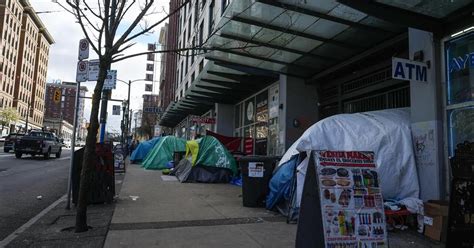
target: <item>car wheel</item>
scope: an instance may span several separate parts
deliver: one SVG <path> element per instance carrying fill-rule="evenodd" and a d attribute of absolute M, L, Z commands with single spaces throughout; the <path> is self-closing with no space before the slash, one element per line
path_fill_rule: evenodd
<path fill-rule="evenodd" d="M 59 150 L 55 155 L 56 158 L 60 158 L 61 156 L 62 149 L 60 148 Z"/>
<path fill-rule="evenodd" d="M 22 157 L 22 153 L 18 152 L 16 152 L 15 155 L 16 158 L 20 159 Z"/>
<path fill-rule="evenodd" d="M 46 153 L 44 153 L 44 159 L 49 159 L 50 157 L 51 152 L 51 148 L 50 147 Z"/>

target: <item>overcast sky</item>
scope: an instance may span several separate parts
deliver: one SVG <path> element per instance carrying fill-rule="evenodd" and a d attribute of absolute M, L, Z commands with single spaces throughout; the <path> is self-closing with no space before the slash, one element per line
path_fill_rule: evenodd
<path fill-rule="evenodd" d="M 69 81 L 75 81 L 77 61 L 78 45 L 80 39 L 84 37 L 83 33 L 72 15 L 65 11 L 51 0 L 30 0 L 36 12 L 51 12 L 49 13 L 38 13 L 41 19 L 53 37 L 55 42 L 50 49 L 47 81 L 50 82 L 54 80 Z M 126 81 L 145 78 L 146 71 L 145 70 L 147 61 L 145 56 L 141 56 L 119 62 L 112 65 L 112 69 L 116 69 L 118 78 Z M 147 43 L 157 43 L 160 30 L 163 25 L 159 25 L 153 33 L 139 38 L 136 45 L 123 54 L 129 54 L 146 51 L 147 47 Z M 144 94 L 145 82 L 133 82 L 131 93 L 131 109 L 137 109 L 141 108 L 142 102 L 142 95 Z M 154 14 L 147 17 L 147 22 L 152 23 L 164 17 L 168 11 L 169 5 L 169 0 L 155 0 Z M 121 105 L 120 102 L 109 102 L 108 110 L 109 114 L 107 130 L 112 132 L 120 130 L 120 126 L 121 116 L 112 116 L 112 105 Z M 112 99 L 126 99 L 128 89 L 126 84 L 117 81 L 117 89 L 113 91 Z M 138 12 L 138 8 L 132 9 L 122 23 L 122 30 L 128 26 L 134 18 Z M 159 65 L 159 61 L 156 61 L 155 74 L 154 93 L 158 94 Z M 86 100 L 86 109 L 84 118 L 89 119 L 91 104 L 90 100 Z M 82 83 L 87 86 L 89 90 L 88 96 L 90 96 L 95 86 L 95 82 Z M 98 58 L 91 48 L 90 58 Z M 63 4 L 66 0 L 57 0 Z M 159 60 L 159 56 L 154 57 Z M 88 1 L 88 3 L 93 2 L 97 1 Z"/>

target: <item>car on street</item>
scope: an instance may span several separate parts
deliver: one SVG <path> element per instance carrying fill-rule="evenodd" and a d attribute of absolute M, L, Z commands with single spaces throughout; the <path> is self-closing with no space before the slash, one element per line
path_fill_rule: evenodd
<path fill-rule="evenodd" d="M 39 155 L 43 155 L 46 160 L 51 156 L 51 154 L 55 154 L 55 158 L 60 158 L 62 150 L 62 143 L 60 139 L 53 133 L 45 131 L 40 130 L 36 131 L 36 130 L 30 132 L 17 141 L 15 145 L 15 154 L 16 158 L 21 158 L 23 154 L 29 154 L 33 156 Z"/>
<path fill-rule="evenodd" d="M 3 150 L 7 153 L 11 151 L 14 151 L 15 145 L 17 140 L 24 136 L 24 134 L 16 133 L 10 133 L 5 139 Z"/>

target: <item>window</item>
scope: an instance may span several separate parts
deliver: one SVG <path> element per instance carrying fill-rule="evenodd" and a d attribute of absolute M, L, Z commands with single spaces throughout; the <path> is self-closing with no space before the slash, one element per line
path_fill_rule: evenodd
<path fill-rule="evenodd" d="M 203 29 L 204 21 L 202 21 L 199 28 L 199 46 L 202 46 L 203 44 Z"/>
<path fill-rule="evenodd" d="M 191 18 L 189 18 L 188 23 L 188 34 L 187 38 L 189 41 L 189 39 L 191 35 Z"/>
<path fill-rule="evenodd" d="M 227 0 L 221 0 L 221 15 L 223 15 L 227 6 L 228 6 L 229 1 Z"/>
<path fill-rule="evenodd" d="M 197 25 L 199 14 L 199 0 L 197 0 L 195 1 L 194 14 L 194 25 Z"/>
<path fill-rule="evenodd" d="M 209 23 L 208 32 L 208 36 L 210 36 L 212 32 L 214 24 L 214 18 L 213 20 L 214 12 L 214 7 L 215 3 L 214 1 L 216 0 L 211 0 L 209 7 Z"/>
<path fill-rule="evenodd" d="M 474 76 L 472 72 L 474 69 L 474 41 L 474 32 L 472 32 L 445 43 L 446 62 L 447 94 L 447 115 L 448 127 L 449 149 L 449 155 L 452 156 L 457 145 L 466 141 L 473 142 L 474 140 L 474 112 Z"/>

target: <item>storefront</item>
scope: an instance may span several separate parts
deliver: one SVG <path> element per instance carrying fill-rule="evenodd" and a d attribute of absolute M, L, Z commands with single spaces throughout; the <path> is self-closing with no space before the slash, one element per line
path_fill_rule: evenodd
<path fill-rule="evenodd" d="M 445 58 L 446 92 L 446 108 L 447 124 L 448 146 L 448 152 L 449 156 L 453 156 L 457 145 L 467 141 L 474 142 L 474 31 L 457 37 L 452 38 L 444 43 Z"/>
<path fill-rule="evenodd" d="M 238 103 L 234 108 L 234 136 L 247 138 L 244 144 L 245 148 L 245 152 L 258 155 L 277 155 L 278 139 L 278 130 L 279 122 L 278 118 L 279 94 L 279 86 L 277 82 L 275 84 L 265 89 Z"/>

